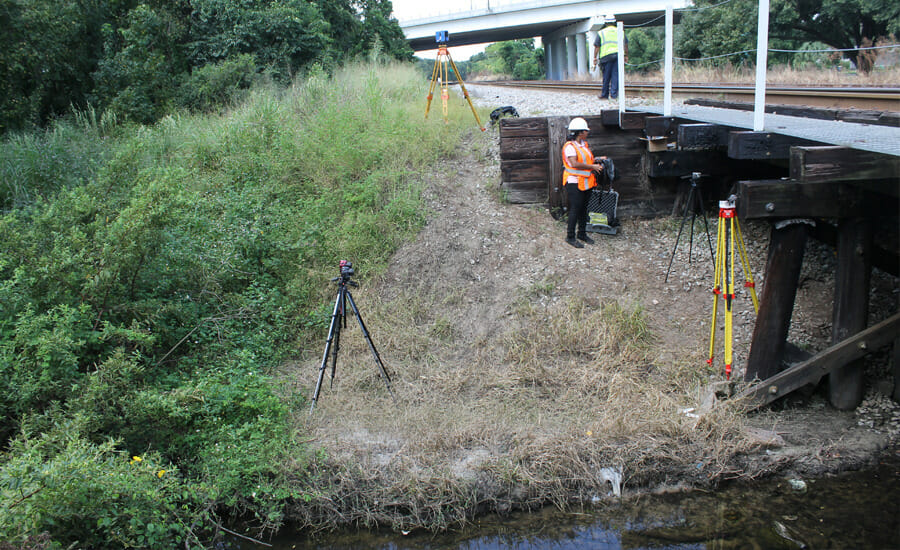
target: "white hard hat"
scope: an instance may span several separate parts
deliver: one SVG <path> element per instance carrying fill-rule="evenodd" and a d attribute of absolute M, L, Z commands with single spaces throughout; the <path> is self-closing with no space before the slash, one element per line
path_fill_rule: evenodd
<path fill-rule="evenodd" d="M 580 117 L 576 117 L 571 120 L 567 129 L 571 132 L 580 131 L 588 131 L 589 129 L 587 123 L 584 119 Z"/>
<path fill-rule="evenodd" d="M 604 15 L 603 18 L 603 22 L 606 23 L 615 23 L 616 19 L 614 15 Z"/>

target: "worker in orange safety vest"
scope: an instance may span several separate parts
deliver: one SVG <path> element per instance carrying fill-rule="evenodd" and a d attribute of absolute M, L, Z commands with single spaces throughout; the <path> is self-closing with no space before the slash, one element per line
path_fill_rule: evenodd
<path fill-rule="evenodd" d="M 563 184 L 567 192 L 568 204 L 568 218 L 566 242 L 576 248 L 583 248 L 582 241 L 589 244 L 594 244 L 594 240 L 588 236 L 586 230 L 588 201 L 592 188 L 597 185 L 595 173 L 603 170 L 603 165 L 595 162 L 595 158 L 586 141 L 589 130 L 587 123 L 582 117 L 576 117 L 571 120 L 568 127 L 570 138 L 564 146 L 562 151 L 563 161 Z"/>

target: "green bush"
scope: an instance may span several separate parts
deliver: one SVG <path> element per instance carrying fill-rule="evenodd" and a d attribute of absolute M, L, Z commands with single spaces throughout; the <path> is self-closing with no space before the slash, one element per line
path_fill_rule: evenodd
<path fill-rule="evenodd" d="M 257 69 L 252 55 L 244 54 L 213 64 L 209 64 L 194 70 L 184 83 L 179 87 L 178 96 L 178 102 L 181 107 L 194 111 L 207 112 L 232 105 L 243 98 L 257 78 Z"/>
<path fill-rule="evenodd" d="M 210 520 L 209 510 L 202 505 L 215 496 L 215 491 L 205 486 L 185 482 L 175 467 L 153 452 L 131 457 L 117 449 L 113 440 L 95 444 L 80 438 L 71 425 L 60 424 L 49 433 L 39 435 L 24 433 L 14 442 L 0 473 L 0 539 L 10 542 L 25 542 L 42 533 L 50 533 L 55 547 L 114 547 L 172 548 L 186 541 L 195 548 L 199 541 L 191 532 Z"/>
<path fill-rule="evenodd" d="M 302 396 L 284 396 L 275 380 L 280 365 L 306 342 L 320 342 L 327 316 L 324 311 L 338 259 L 354 260 L 363 276 L 385 267 L 392 252 L 423 225 L 422 178 L 431 177 L 434 159 L 456 152 L 463 130 L 472 126 L 471 113 L 460 109 L 451 114 L 451 124 L 422 118 L 422 82 L 410 66 L 359 64 L 337 69 L 331 77 L 317 68 L 287 91 L 259 87 L 227 115 L 170 115 L 151 127 L 129 126 L 101 133 L 91 117 L 61 128 L 91 158 L 72 162 L 80 177 L 67 177 L 63 165 L 51 164 L 57 181 L 0 216 L 0 303 L 0 412 L 4 418 L 0 438 L 11 445 L 0 457 L 0 537 L 37 547 L 48 532 L 51 545 L 92 547 L 203 545 L 216 535 L 219 519 L 233 514 L 252 519 L 259 530 L 278 526 L 285 502 L 305 499 L 309 491 L 299 481 L 313 451 L 294 443 L 292 411 L 305 408 Z M 48 137 L 27 141 L 30 155 L 9 154 L 27 140 L 17 138 L 2 145 L 9 172 L 16 173 L 61 149 L 60 141 Z"/>

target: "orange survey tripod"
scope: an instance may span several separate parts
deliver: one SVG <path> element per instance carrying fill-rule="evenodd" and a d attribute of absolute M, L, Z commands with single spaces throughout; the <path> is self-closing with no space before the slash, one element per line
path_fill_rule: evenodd
<path fill-rule="evenodd" d="M 458 70 L 450 55 L 447 46 L 450 34 L 446 31 L 439 31 L 435 34 L 438 45 L 438 54 L 436 58 L 431 79 L 425 114 L 427 119 L 436 85 L 439 79 L 441 84 L 441 95 L 444 121 L 448 123 L 448 103 L 449 99 L 448 68 L 448 62 L 456 77 L 481 131 L 486 131 L 475 109 Z"/>
<path fill-rule="evenodd" d="M 725 337 L 725 369 L 726 379 L 730 380 L 733 361 L 732 347 L 733 335 L 733 306 L 735 297 L 734 282 L 735 278 L 734 259 L 735 248 L 737 247 L 746 280 L 745 287 L 749 288 L 756 314 L 759 310 L 759 304 L 745 246 L 735 212 L 735 197 L 731 196 L 727 201 L 720 201 L 717 244 L 715 260 L 715 284 L 713 290 L 714 300 L 710 333 L 709 356 L 707 363 L 711 366 L 713 362 L 719 296 L 723 297 L 725 308 Z"/>

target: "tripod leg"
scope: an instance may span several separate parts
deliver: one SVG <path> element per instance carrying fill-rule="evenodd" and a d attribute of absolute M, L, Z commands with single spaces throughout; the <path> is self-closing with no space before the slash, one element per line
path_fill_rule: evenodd
<path fill-rule="evenodd" d="M 707 237 L 712 261 L 715 267 L 715 255 L 713 250 L 706 212 L 704 208 L 704 202 L 702 196 L 702 192 L 698 186 L 697 191 L 697 199 L 699 203 L 699 208 L 701 212 L 703 217 L 705 230 Z"/>
<path fill-rule="evenodd" d="M 348 289 L 346 296 L 353 311 L 376 363 L 379 368 L 379 373 L 385 383 L 387 389 L 394 402 L 397 402 L 392 390 L 389 375 L 378 353 L 352 296 Z"/>
<path fill-rule="evenodd" d="M 438 75 L 439 59 L 436 59 L 434 67 L 430 84 L 429 93 L 427 97 L 427 103 L 425 113 L 425 118 L 427 118 L 429 113 L 430 107 L 433 97 L 433 93 L 436 86 L 437 79 Z"/>
<path fill-rule="evenodd" d="M 338 312 L 338 321 L 336 324 L 334 334 L 334 344 L 332 350 L 332 359 L 330 375 L 330 388 L 333 388 L 333 381 L 335 377 L 337 361 L 340 347 L 340 341 L 341 329 L 346 327 L 346 301 L 345 296 L 347 291 L 345 286 L 341 285 L 338 292 L 338 299 L 339 303 Z"/>
<path fill-rule="evenodd" d="M 310 414 L 312 414 L 319 396 L 328 360 L 329 353 L 331 349 L 336 330 L 339 330 L 339 315 L 341 299 L 341 292 L 340 288 L 336 299 L 325 348 L 320 366 L 316 386 L 312 398 L 310 410 Z"/>
<path fill-rule="evenodd" d="M 746 280 L 745 286 L 750 289 L 751 296 L 754 307 L 757 314 L 759 313 L 759 303 L 755 287 L 755 283 L 753 279 L 748 256 L 738 220 L 735 218 L 735 231 L 737 235 L 737 239 L 742 265 Z"/>
<path fill-rule="evenodd" d="M 667 282 L 676 251 L 681 237 L 688 213 L 689 206 L 694 193 L 694 187 L 692 187 L 689 193 L 689 196 L 684 208 L 682 219 L 673 249 L 670 258 L 665 278 L 665 282 Z"/>
<path fill-rule="evenodd" d="M 464 96 L 468 103 L 481 131 L 485 131 L 485 127 L 483 126 L 471 100 L 463 81 L 463 80 L 454 62 L 450 56 L 448 51 L 447 56 L 450 62 L 450 64 L 458 80 L 462 91 Z"/>
<path fill-rule="evenodd" d="M 728 262 L 726 286 L 726 296 L 725 303 L 726 307 L 725 316 L 725 365 L 726 379 L 730 380 L 732 369 L 733 319 L 733 303 L 735 298 L 734 289 L 734 222 L 735 218 L 731 217 L 729 221 L 729 238 L 728 243 L 729 247 L 727 260 Z"/>

